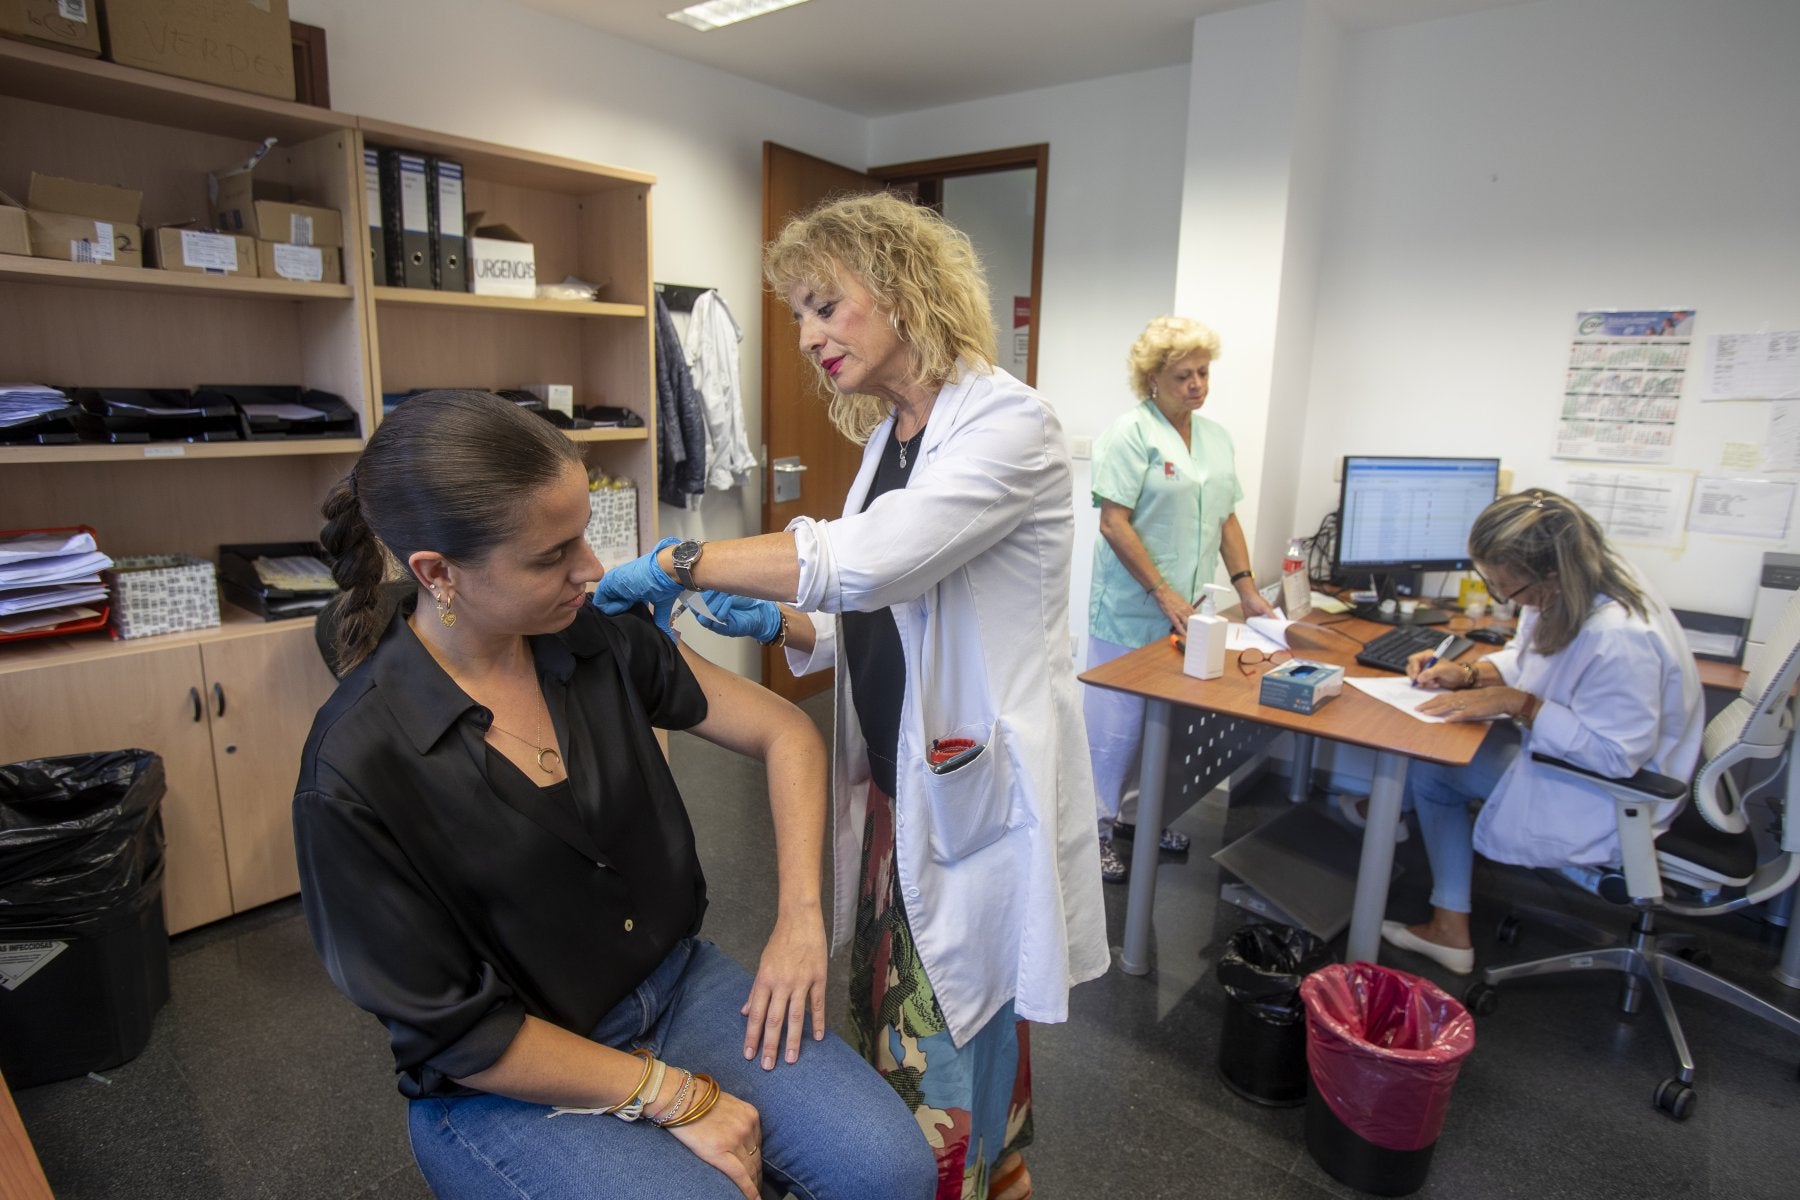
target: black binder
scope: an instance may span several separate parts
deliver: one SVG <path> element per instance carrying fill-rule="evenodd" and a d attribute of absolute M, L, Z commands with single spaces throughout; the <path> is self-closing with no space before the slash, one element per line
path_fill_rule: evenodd
<path fill-rule="evenodd" d="M 363 164 L 364 174 L 365 204 L 368 214 L 372 277 L 375 284 L 384 286 L 388 281 L 379 150 L 365 147 Z"/>
<path fill-rule="evenodd" d="M 388 263 L 387 278 L 390 285 L 428 289 L 432 287 L 428 185 L 426 161 L 423 155 L 392 149 L 381 149 L 380 154 L 382 204 Z"/>
<path fill-rule="evenodd" d="M 432 287 L 446 291 L 467 292 L 468 286 L 464 209 L 463 172 L 459 163 L 431 156 L 428 160 L 428 182 L 430 243 L 432 260 Z"/>

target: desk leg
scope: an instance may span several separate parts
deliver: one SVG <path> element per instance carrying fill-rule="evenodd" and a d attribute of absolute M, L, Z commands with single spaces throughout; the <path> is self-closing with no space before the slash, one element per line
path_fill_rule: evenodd
<path fill-rule="evenodd" d="M 1289 800 L 1293 803 L 1301 803 L 1309 798 L 1316 740 L 1313 736 L 1295 733 L 1294 737 L 1294 752 L 1292 764 L 1292 775 L 1290 779 Z"/>
<path fill-rule="evenodd" d="M 1392 868 L 1396 830 L 1400 817 L 1407 758 L 1401 754 L 1382 752 L 1376 757 L 1346 950 L 1346 961 L 1377 962 L 1380 943 L 1380 924 L 1384 917 Z"/>
<path fill-rule="evenodd" d="M 1149 947 L 1164 802 L 1164 783 L 1169 765 L 1171 706 L 1166 700 L 1147 699 L 1145 715 L 1145 727 L 1141 757 L 1137 819 L 1128 891 L 1124 944 L 1121 956 L 1121 969 L 1128 974 L 1143 975 L 1149 972 Z"/>

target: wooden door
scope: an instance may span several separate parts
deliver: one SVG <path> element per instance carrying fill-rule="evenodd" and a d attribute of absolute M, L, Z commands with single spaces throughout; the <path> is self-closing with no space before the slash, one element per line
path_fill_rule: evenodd
<path fill-rule="evenodd" d="M 779 531 L 797 516 L 838 517 L 860 462 L 860 449 L 837 432 L 826 416 L 826 399 L 816 379 L 816 372 L 797 351 L 795 327 L 786 298 L 763 292 L 762 396 L 763 400 L 763 438 L 769 463 L 764 486 L 763 531 Z M 772 240 L 787 220 L 829 198 L 881 190 L 883 184 L 869 175 L 769 142 L 764 142 L 764 241 Z M 788 671 L 781 651 L 763 651 L 763 682 L 778 694 L 795 700 L 817 693 L 832 683 L 831 674 L 825 671 L 797 679 Z M 787 476 L 800 482 L 799 498 L 784 503 L 775 500 L 781 460 L 797 460 L 805 471 Z"/>
<path fill-rule="evenodd" d="M 161 808 L 166 848 L 163 889 L 166 926 L 171 934 L 231 915 L 233 907 L 227 872 L 212 748 L 203 700 L 199 649 L 191 644 L 0 674 L 0 712 L 7 714 L 0 737 L 0 761 L 141 747 L 157 752 L 163 760 L 167 788 Z"/>
<path fill-rule="evenodd" d="M 336 685 L 316 648 L 310 623 L 286 631 L 206 643 L 202 651 L 227 863 L 237 912 L 297 893 L 299 885 L 292 832 L 291 807 L 302 751 L 315 714 Z"/>

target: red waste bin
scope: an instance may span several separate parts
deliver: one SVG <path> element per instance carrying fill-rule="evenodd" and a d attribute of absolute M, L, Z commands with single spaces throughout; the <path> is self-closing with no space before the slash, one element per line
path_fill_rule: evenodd
<path fill-rule="evenodd" d="M 1474 1020 L 1457 1000 L 1419 976 L 1363 962 L 1325 967 L 1304 979 L 1300 993 L 1307 1012 L 1307 1055 L 1313 1086 L 1307 1103 L 1306 1138 L 1309 1151 L 1326 1173 L 1356 1189 L 1384 1196 L 1408 1195 L 1423 1185 L 1463 1059 L 1474 1046 Z"/>

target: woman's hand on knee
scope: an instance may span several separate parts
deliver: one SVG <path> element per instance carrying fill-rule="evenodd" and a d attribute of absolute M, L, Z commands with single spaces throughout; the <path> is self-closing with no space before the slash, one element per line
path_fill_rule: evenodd
<path fill-rule="evenodd" d="M 746 1018 L 744 1058 L 760 1057 L 763 1069 L 772 1071 L 785 1033 L 785 1062 L 794 1063 L 800 1056 L 806 1020 L 810 1014 L 813 1040 L 822 1040 L 825 1034 L 825 996 L 829 950 L 821 917 L 815 910 L 796 917 L 785 913 L 779 918 L 762 955 L 750 995 L 740 1011 Z"/>
<path fill-rule="evenodd" d="M 717 1101 L 698 1121 L 666 1130 L 700 1159 L 724 1173 L 740 1190 L 748 1200 L 758 1200 L 762 1175 L 760 1115 L 752 1105 L 722 1090 Z"/>

